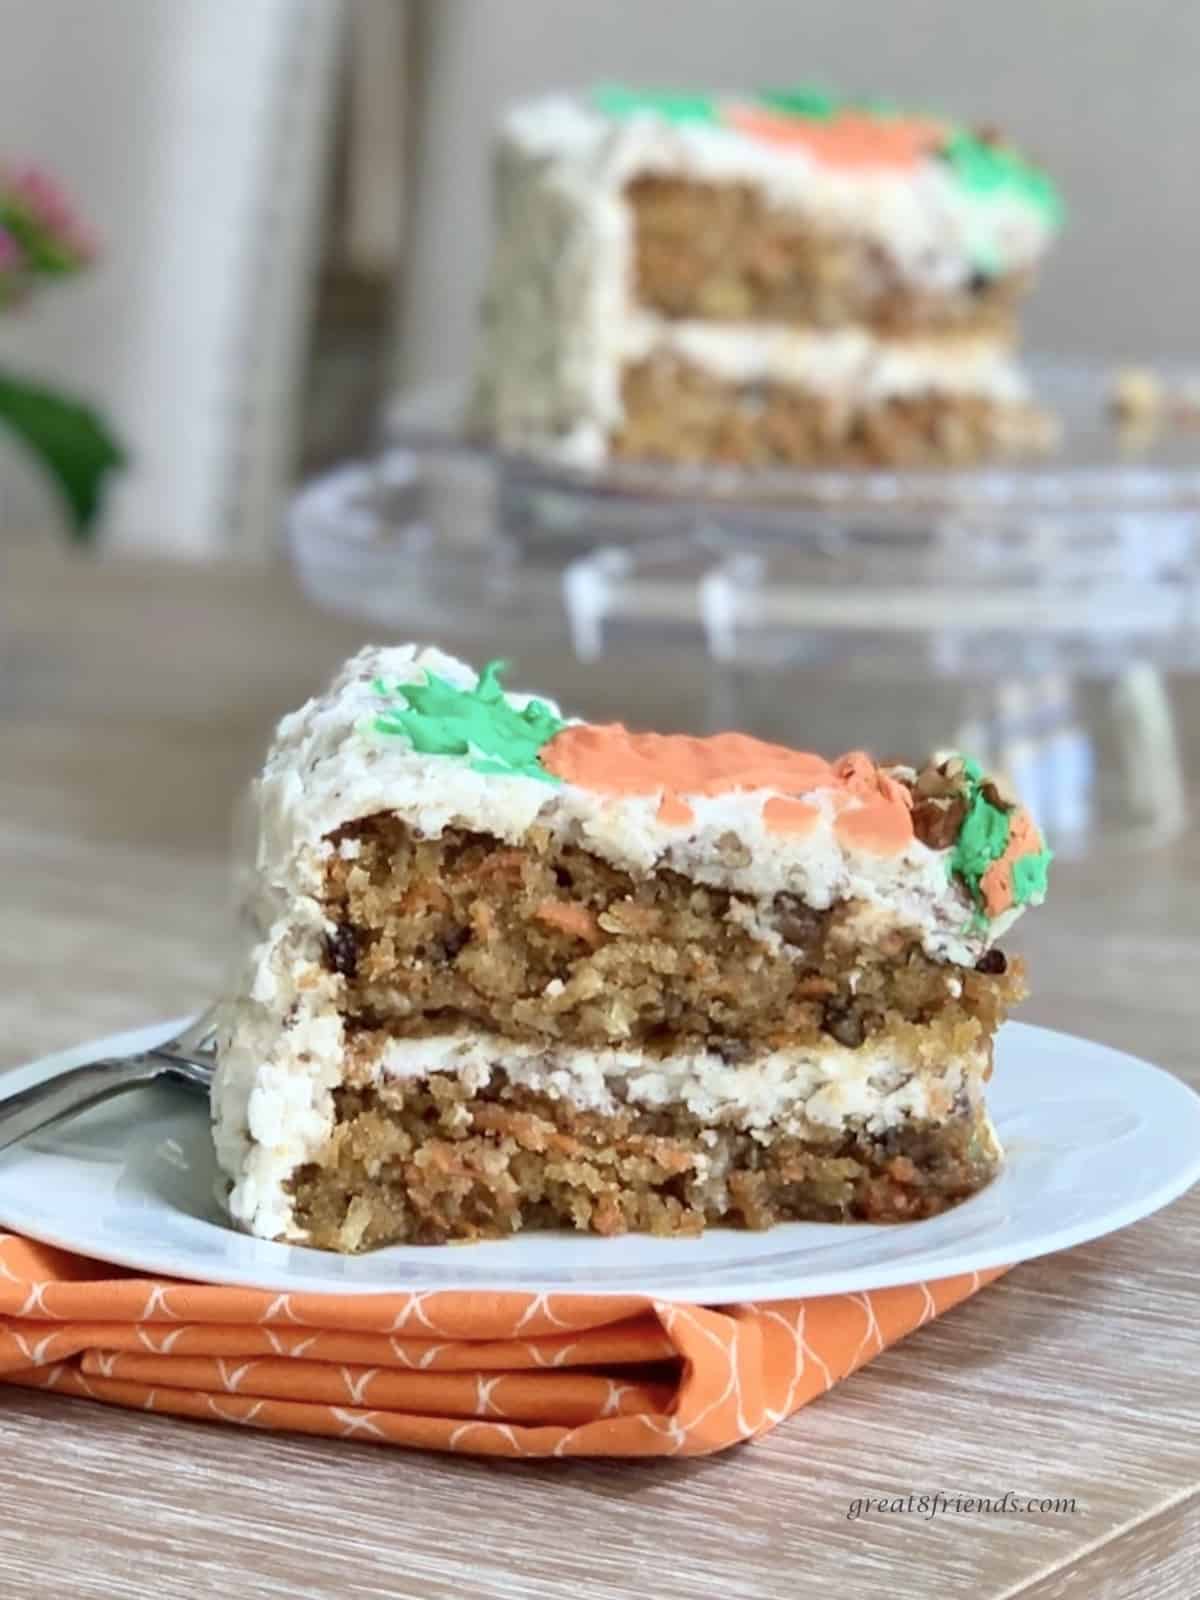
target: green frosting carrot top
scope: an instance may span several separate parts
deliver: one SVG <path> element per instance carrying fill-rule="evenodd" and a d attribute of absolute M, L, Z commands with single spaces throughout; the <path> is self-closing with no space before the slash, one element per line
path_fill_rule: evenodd
<path fill-rule="evenodd" d="M 472 769 L 484 773 L 518 775 L 555 783 L 559 781 L 538 761 L 538 752 L 565 724 L 544 702 L 532 700 L 520 711 L 510 705 L 498 678 L 505 663 L 493 660 L 484 668 L 474 689 L 464 690 L 429 672 L 424 683 L 388 683 L 376 678 L 372 687 L 386 707 L 372 721 L 375 733 L 408 738 L 414 750 L 424 754 L 469 756 Z"/>

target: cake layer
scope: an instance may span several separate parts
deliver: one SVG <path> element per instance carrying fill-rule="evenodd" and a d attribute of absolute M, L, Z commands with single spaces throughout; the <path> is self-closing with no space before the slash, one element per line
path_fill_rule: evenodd
<path fill-rule="evenodd" d="M 345 1253 L 399 1242 L 426 1243 L 499 1237 L 530 1227 L 565 1227 L 612 1235 L 633 1229 L 663 1235 L 696 1234 L 709 1222 L 760 1228 L 788 1220 L 903 1222 L 938 1214 L 983 1187 L 997 1169 L 999 1149 L 983 1108 L 974 1104 L 933 1122 L 911 1119 L 880 1132 L 837 1128 L 804 1137 L 713 1126 L 677 1105 L 653 1112 L 632 1106 L 601 1114 L 510 1083 L 499 1073 L 485 1090 L 472 1090 L 456 1075 L 337 1091 L 334 1131 L 318 1158 L 298 1169 L 289 1185 L 297 1221 L 311 1244 Z"/>
<path fill-rule="evenodd" d="M 705 885 L 669 869 L 635 876 L 535 826 L 518 847 L 483 834 L 448 827 L 436 838 L 422 838 L 392 815 L 378 815 L 339 831 L 327 864 L 322 904 L 331 927 L 326 962 L 344 981 L 339 1007 L 354 1027 L 420 1035 L 472 1024 L 512 1039 L 590 1046 L 631 1043 L 667 1054 L 699 1040 L 734 1062 L 767 1048 L 790 1050 L 829 1038 L 853 1047 L 912 1022 L 974 1023 L 989 1035 L 1023 988 L 1016 972 L 980 972 L 929 958 L 917 935 L 865 900 L 845 900 L 819 911 L 783 891 L 765 902 Z"/>
<path fill-rule="evenodd" d="M 1033 453 L 1050 448 L 1057 434 L 1053 420 L 1023 397 L 1023 385 L 1004 363 L 979 374 L 978 389 L 972 388 L 973 369 L 947 367 L 937 380 L 948 386 L 919 386 L 920 367 L 905 369 L 904 357 L 866 371 L 866 389 L 791 382 L 785 379 L 745 380 L 720 376 L 708 365 L 671 353 L 660 353 L 622 369 L 620 419 L 604 448 L 619 458 L 683 463 L 712 461 L 743 466 L 876 466 L 910 468 L 964 465 L 992 456 Z"/>
<path fill-rule="evenodd" d="M 1011 335 L 1017 304 L 1031 286 L 1028 266 L 992 272 L 980 268 L 944 284 L 909 273 L 879 239 L 848 227 L 837 232 L 808 213 L 771 204 L 763 191 L 748 183 L 705 183 L 686 178 L 647 176 L 634 179 L 624 191 L 631 218 L 634 302 L 669 317 L 723 322 L 769 322 L 784 326 L 829 329 L 851 325 L 893 337 L 942 332 Z"/>

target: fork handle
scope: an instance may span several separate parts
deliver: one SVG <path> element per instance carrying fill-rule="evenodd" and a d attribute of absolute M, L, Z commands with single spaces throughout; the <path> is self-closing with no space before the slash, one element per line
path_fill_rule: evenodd
<path fill-rule="evenodd" d="M 0 1151 L 51 1124 L 135 1087 L 152 1082 L 167 1070 L 170 1064 L 164 1057 L 147 1053 L 123 1058 L 107 1058 L 81 1066 L 0 1099 Z"/>

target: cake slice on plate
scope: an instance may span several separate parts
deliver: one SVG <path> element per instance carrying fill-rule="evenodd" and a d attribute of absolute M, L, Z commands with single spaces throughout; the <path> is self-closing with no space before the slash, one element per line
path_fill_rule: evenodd
<path fill-rule="evenodd" d="M 1054 429 L 1033 404 L 1013 356 L 1017 310 L 1060 223 L 1060 198 L 1046 173 L 992 130 L 975 131 L 948 118 L 804 90 L 757 94 L 648 93 L 611 87 L 534 99 L 511 110 L 497 142 L 494 254 L 486 295 L 474 403 L 475 425 L 502 445 L 589 467 L 614 459 L 770 465 L 940 465 L 1046 446 Z"/>
<path fill-rule="evenodd" d="M 392 1243 L 476 1239 L 547 1227 L 689 1235 L 712 1223 L 759 1227 L 790 1219 L 901 1221 L 932 1216 L 980 1189 L 1001 1158 L 983 1101 L 997 1025 L 1023 990 L 1020 968 L 995 943 L 1023 907 L 1044 897 L 1048 853 L 1030 816 L 968 759 L 884 768 L 859 752 L 834 761 L 733 733 L 697 739 L 566 720 L 551 702 L 504 690 L 495 663 L 479 674 L 436 649 L 364 650 L 326 693 L 283 721 L 256 792 L 259 833 L 251 905 L 254 945 L 226 1015 L 214 1100 L 216 1146 L 234 1221 L 255 1234 L 349 1252 Z"/>

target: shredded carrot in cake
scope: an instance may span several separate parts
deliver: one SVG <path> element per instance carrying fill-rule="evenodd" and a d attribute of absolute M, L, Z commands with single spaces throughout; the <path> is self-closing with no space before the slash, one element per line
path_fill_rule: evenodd
<path fill-rule="evenodd" d="M 544 900 L 537 907 L 534 914 L 537 920 L 594 946 L 602 942 L 602 935 L 594 915 L 588 908 L 576 902 Z"/>

